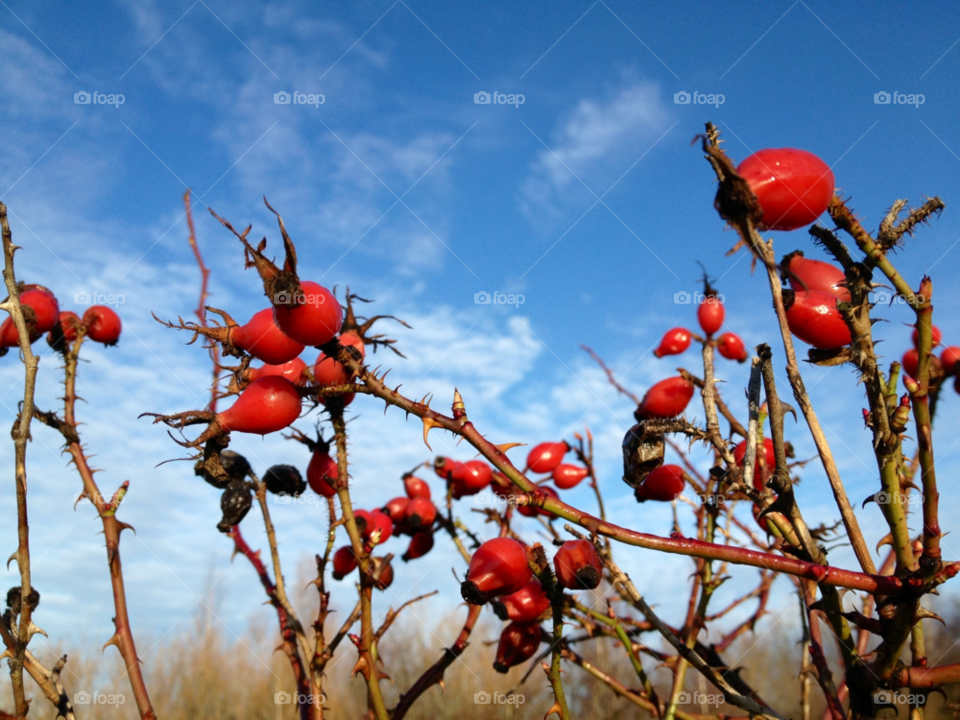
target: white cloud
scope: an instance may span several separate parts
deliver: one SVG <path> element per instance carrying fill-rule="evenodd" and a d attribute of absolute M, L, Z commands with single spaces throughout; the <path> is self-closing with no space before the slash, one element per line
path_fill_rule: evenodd
<path fill-rule="evenodd" d="M 554 217 L 560 217 L 572 199 L 589 200 L 587 207 L 596 199 L 581 185 L 581 181 L 600 197 L 638 159 L 667 128 L 667 112 L 658 85 L 637 81 L 603 98 L 584 98 L 550 135 L 540 137 L 550 149 L 543 149 L 531 166 L 529 176 L 523 185 L 523 211 L 534 221 L 542 221 L 542 212 L 546 211 Z"/>

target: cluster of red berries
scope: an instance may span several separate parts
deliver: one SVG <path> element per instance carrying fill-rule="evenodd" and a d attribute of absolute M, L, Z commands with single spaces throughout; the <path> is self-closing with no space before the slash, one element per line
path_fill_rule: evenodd
<path fill-rule="evenodd" d="M 461 594 L 468 603 L 475 605 L 491 604 L 499 618 L 508 623 L 501 634 L 493 667 L 499 672 L 505 673 L 512 667 L 528 660 L 538 649 L 543 635 L 540 624 L 551 608 L 551 600 L 539 579 L 534 576 L 527 548 L 519 541 L 509 537 L 499 537 L 483 543 L 473 554 L 466 578 L 461 585 Z M 575 590 L 593 589 L 599 586 L 602 577 L 603 563 L 593 544 L 587 540 L 577 539 L 564 542 L 556 552 L 553 563 L 557 587 L 553 588 L 558 600 L 562 600 L 562 589 Z M 551 573 L 548 567 L 542 572 Z"/>
<path fill-rule="evenodd" d="M 95 305 L 88 308 L 81 317 L 70 311 L 61 312 L 57 298 L 48 288 L 34 284 L 21 285 L 19 298 L 32 344 L 46 333 L 48 342 L 54 348 L 62 347 L 62 343 L 75 341 L 82 325 L 86 337 L 108 346 L 116 345 L 121 333 L 122 323 L 116 312 L 107 306 Z M 0 327 L 0 352 L 19 345 L 19 334 L 11 316 L 7 317 Z"/>
<path fill-rule="evenodd" d="M 298 387 L 312 380 L 306 364 L 300 357 L 307 346 L 322 346 L 338 336 L 343 323 L 343 310 L 331 292 L 317 283 L 300 281 L 304 301 L 299 305 L 278 305 L 258 311 L 244 326 L 228 321 L 227 327 L 215 337 L 227 348 L 241 350 L 266 364 L 259 367 L 247 368 L 241 379 L 247 383 L 232 406 L 217 415 L 217 422 L 223 430 L 265 435 L 286 428 L 299 417 L 302 407 Z M 312 379 L 320 388 L 351 384 L 353 378 L 348 368 L 321 352 L 313 366 Z M 365 353 L 363 340 L 355 333 L 348 331 L 339 335 L 339 343 L 356 348 L 362 357 Z M 352 392 L 340 396 L 344 406 L 355 398 Z M 315 490 L 323 494 L 323 488 L 311 482 Z"/>
<path fill-rule="evenodd" d="M 712 336 L 722 328 L 725 316 L 725 309 L 723 303 L 708 285 L 703 301 L 698 305 L 697 312 L 698 323 L 707 337 L 707 342 L 713 343 L 722 357 L 742 363 L 746 361 L 748 354 L 744 343 L 739 336 L 731 332 L 724 333 L 714 341 Z M 689 347 L 692 339 L 703 340 L 685 328 L 679 327 L 670 330 L 664 335 L 653 355 L 659 358 L 684 353 Z"/>
<path fill-rule="evenodd" d="M 954 346 L 943 347 L 939 357 L 931 353 L 930 360 L 930 376 L 935 382 L 939 382 L 948 377 L 954 377 L 954 389 L 960 395 L 960 347 Z M 912 380 L 916 381 L 919 374 L 919 334 L 916 328 L 912 331 L 912 339 L 913 347 L 905 352 L 902 358 L 901 363 L 904 373 Z M 938 326 L 932 326 L 931 331 L 933 349 L 941 346 L 942 334 Z"/>

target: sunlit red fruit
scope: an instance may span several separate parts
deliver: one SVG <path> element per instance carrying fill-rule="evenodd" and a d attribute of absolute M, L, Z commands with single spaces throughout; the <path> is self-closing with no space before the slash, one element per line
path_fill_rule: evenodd
<path fill-rule="evenodd" d="M 396 528 L 401 523 L 405 521 L 407 509 L 410 503 L 410 498 L 400 496 L 392 499 L 385 504 L 381 510 L 388 515 Z"/>
<path fill-rule="evenodd" d="M 461 463 L 448 457 L 439 456 L 435 458 L 433 466 L 434 470 L 438 477 L 448 481 L 451 479 L 451 475 Z"/>
<path fill-rule="evenodd" d="M 944 373 L 947 375 L 952 375 L 956 373 L 958 367 L 957 363 L 960 362 L 960 347 L 952 346 L 948 346 L 942 352 L 940 358 Z"/>
<path fill-rule="evenodd" d="M 748 353 L 745 345 L 742 339 L 734 333 L 728 332 L 720 336 L 717 341 L 717 349 L 721 356 L 727 359 L 743 363 L 748 359 Z"/>
<path fill-rule="evenodd" d="M 317 283 L 309 281 L 300 281 L 302 294 L 297 297 L 299 304 L 273 306 L 273 313 L 277 324 L 287 336 L 304 345 L 317 346 L 327 343 L 339 333 L 343 319 L 342 308 L 331 292 Z"/>
<path fill-rule="evenodd" d="M 351 546 L 343 546 L 335 552 L 332 559 L 333 571 L 333 579 L 340 580 L 357 568 L 357 560 Z"/>
<path fill-rule="evenodd" d="M 271 376 L 254 381 L 243 390 L 232 406 L 217 415 L 217 421 L 224 430 L 263 435 L 284 429 L 298 419 L 301 411 L 301 398 L 295 386 L 286 379 L 276 376 Z"/>
<path fill-rule="evenodd" d="M 844 284 L 846 280 L 845 272 L 840 268 L 826 262 L 806 258 L 798 251 L 784 259 L 783 267 L 790 287 L 796 291 L 807 291 L 816 290 L 833 294 L 839 301 L 851 301 L 851 296 L 849 291 Z"/>
<path fill-rule="evenodd" d="M 492 468 L 484 462 L 479 460 L 472 460 L 464 463 L 458 463 L 451 473 L 450 477 L 454 499 L 479 493 L 490 484 L 492 477 Z"/>
<path fill-rule="evenodd" d="M 683 328 L 674 328 L 667 331 L 661 340 L 660 344 L 656 350 L 654 350 L 654 355 L 659 358 L 666 356 L 677 355 L 682 353 L 689 348 L 691 341 L 691 336 L 689 331 Z"/>
<path fill-rule="evenodd" d="M 461 593 L 464 600 L 473 605 L 483 605 L 492 598 L 517 592 L 531 580 L 532 572 L 528 565 L 526 550 L 522 544 L 512 538 L 500 537 L 485 542 L 473 553 L 465 581 L 461 585 Z"/>
<path fill-rule="evenodd" d="M 753 484 L 756 490 L 760 491 L 764 489 L 766 481 L 771 477 L 775 469 L 776 457 L 772 438 L 764 438 L 762 451 L 758 446 L 755 463 Z M 743 439 L 734 449 L 733 454 L 735 462 L 739 467 L 743 467 L 746 451 L 747 442 Z M 761 467 L 761 452 L 765 465 Z"/>
<path fill-rule="evenodd" d="M 314 378 L 319 386 L 332 386 L 345 385 L 351 382 L 353 376 L 350 370 L 338 361 L 329 357 L 325 353 L 320 353 L 314 366 Z M 358 350 L 361 356 L 365 356 L 365 346 L 363 340 L 353 332 L 345 332 L 339 336 L 340 345 L 353 347 Z"/>
<path fill-rule="evenodd" d="M 364 510 L 355 510 L 354 515 L 357 526 L 366 547 L 385 543 L 391 536 L 393 532 L 393 522 L 387 514 L 379 510 L 368 511 Z"/>
<path fill-rule="evenodd" d="M 644 396 L 636 413 L 638 418 L 669 418 L 677 416 L 683 412 L 694 395 L 694 385 L 681 376 L 668 378 L 653 385 Z"/>
<path fill-rule="evenodd" d="M 699 305 L 697 309 L 697 316 L 701 329 L 708 335 L 713 335 L 722 327 L 725 316 L 725 309 L 722 302 L 716 297 L 711 295 L 706 297 Z"/>
<path fill-rule="evenodd" d="M 659 502 L 666 502 L 673 501 L 683 490 L 685 486 L 685 477 L 683 468 L 677 465 L 665 464 L 651 471 L 635 490 L 635 498 L 640 502 L 652 501 Z"/>
<path fill-rule="evenodd" d="M 283 332 L 274 320 L 273 311 L 268 308 L 255 313 L 245 325 L 234 326 L 229 329 L 228 339 L 230 344 L 245 351 L 254 357 L 270 365 L 283 365 L 300 355 L 304 349 L 304 345 L 292 339 Z"/>
<path fill-rule="evenodd" d="M 247 379 L 251 381 L 264 377 L 275 376 L 283 377 L 296 385 L 302 384 L 304 380 L 304 371 L 306 368 L 306 364 L 301 358 L 295 358 L 287 363 L 276 365 L 265 364 L 259 367 L 252 367 L 247 370 Z"/>
<path fill-rule="evenodd" d="M 519 505 L 516 510 L 522 515 L 529 517 L 534 517 L 538 515 L 552 518 L 554 514 L 542 508 L 531 505 Z M 551 486 L 541 485 L 538 489 L 545 494 L 555 499 L 560 499 L 557 493 Z"/>
<path fill-rule="evenodd" d="M 429 499 L 432 495 L 428 484 L 422 479 L 412 475 L 405 475 L 403 478 L 405 492 L 408 498 L 412 498 L 421 497 Z"/>
<path fill-rule="evenodd" d="M 491 601 L 491 605 L 500 620 L 524 623 L 534 622 L 550 608 L 550 601 L 543 589 L 540 581 L 535 578 L 529 581 L 525 586 L 516 592 Z"/>
<path fill-rule="evenodd" d="M 325 497 L 332 497 L 336 494 L 336 490 L 332 485 L 336 483 L 338 476 L 338 468 L 336 462 L 325 449 L 317 449 L 313 454 L 307 468 L 307 480 L 309 485 L 314 492 Z"/>
<path fill-rule="evenodd" d="M 536 623 L 511 623 L 502 631 L 496 653 L 494 668 L 498 673 L 506 673 L 510 668 L 525 662 L 535 654 L 540 644 L 541 632 L 540 625 Z"/>
<path fill-rule="evenodd" d="M 577 539 L 567 541 L 559 548 L 554 558 L 554 565 L 558 582 L 565 588 L 573 590 L 596 588 L 600 583 L 602 576 L 603 563 L 593 544 L 587 540 Z"/>
<path fill-rule="evenodd" d="M 764 213 L 758 229 L 789 231 L 809 225 L 825 212 L 834 193 L 834 176 L 829 166 L 818 157 L 804 150 L 790 148 L 763 149 L 745 159 L 737 168 L 738 174 L 745 179 Z"/>
<path fill-rule="evenodd" d="M 60 317 L 59 306 L 56 297 L 49 291 L 39 286 L 26 286 L 19 294 L 19 298 L 30 333 L 30 339 L 31 343 L 54 328 Z M 0 328 L 0 347 L 13 347 L 19 344 L 19 336 L 12 317 L 7 317 Z"/>
<path fill-rule="evenodd" d="M 827 350 L 838 349 L 850 344 L 852 340 L 849 328 L 836 307 L 837 297 L 824 291 L 797 291 L 791 296 L 788 291 L 784 291 L 787 321 L 792 334 L 804 342 L 816 348 Z"/>
<path fill-rule="evenodd" d="M 527 458 L 527 465 L 530 471 L 536 473 L 551 473 L 562 461 L 564 456 L 569 450 L 569 445 L 563 441 L 557 442 L 548 442 L 539 444 L 530 451 Z"/>
<path fill-rule="evenodd" d="M 87 328 L 87 337 L 92 340 L 108 346 L 116 345 L 121 334 L 122 324 L 120 317 L 115 311 L 108 307 L 100 305 L 93 305 L 84 312 L 81 321 Z"/>
<path fill-rule="evenodd" d="M 415 529 L 427 529 L 432 525 L 436 518 L 437 511 L 431 500 L 427 498 L 420 497 L 411 499 L 408 503 L 405 514 L 405 521 L 408 526 Z"/>
<path fill-rule="evenodd" d="M 571 489 L 580 483 L 589 473 L 588 468 L 570 464 L 562 463 L 553 469 L 552 476 L 555 485 L 560 489 Z"/>
<path fill-rule="evenodd" d="M 434 546 L 434 537 L 432 532 L 426 531 L 421 531 L 413 534 L 407 549 L 401 557 L 406 562 L 426 555 Z"/>

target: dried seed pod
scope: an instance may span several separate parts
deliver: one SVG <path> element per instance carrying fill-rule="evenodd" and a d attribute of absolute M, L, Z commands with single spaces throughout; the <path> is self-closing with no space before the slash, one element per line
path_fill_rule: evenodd
<path fill-rule="evenodd" d="M 250 486 L 242 481 L 233 481 L 228 486 L 221 497 L 221 508 L 223 516 L 217 527 L 221 532 L 226 533 L 234 526 L 239 524 L 249 511 L 252 505 L 252 491 Z"/>
<path fill-rule="evenodd" d="M 244 480 L 252 469 L 245 457 L 233 451 L 225 450 L 219 453 L 220 464 L 227 477 L 216 478 L 207 468 L 207 461 L 203 458 L 198 461 L 195 466 L 195 474 L 201 477 L 208 483 L 218 489 L 224 489 L 233 481 Z"/>
<path fill-rule="evenodd" d="M 305 491 L 307 485 L 297 468 L 289 465 L 276 465 L 269 468 L 263 476 L 263 480 L 269 492 L 279 495 L 285 495 L 297 497 Z"/>
<path fill-rule="evenodd" d="M 626 434 L 622 444 L 624 468 L 623 481 L 631 487 L 636 488 L 650 472 L 663 464 L 664 456 L 664 437 L 661 433 L 647 432 L 644 422 L 640 422 L 632 427 Z"/>

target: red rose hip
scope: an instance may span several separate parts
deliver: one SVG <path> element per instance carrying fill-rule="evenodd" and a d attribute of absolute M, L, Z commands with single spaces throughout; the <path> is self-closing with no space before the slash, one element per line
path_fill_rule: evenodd
<path fill-rule="evenodd" d="M 296 305 L 275 305 L 273 311 L 276 323 L 287 336 L 304 345 L 317 346 L 327 343 L 339 333 L 343 319 L 343 313 L 340 304 L 329 290 L 315 282 L 301 281 L 300 285 L 302 292 L 296 299 L 300 303 Z"/>
<path fill-rule="evenodd" d="M 552 474 L 552 478 L 556 486 L 560 489 L 570 489 L 576 486 L 587 476 L 589 472 L 587 468 L 569 464 L 563 463 L 554 468 Z"/>
<path fill-rule="evenodd" d="M 678 465 L 667 464 L 659 467 L 650 472 L 647 476 L 635 490 L 635 496 L 638 502 L 652 501 L 661 502 L 673 501 L 683 490 L 685 485 L 685 478 L 683 469 Z"/>
<path fill-rule="evenodd" d="M 722 302 L 716 297 L 711 295 L 706 297 L 702 303 L 698 306 L 697 312 L 698 322 L 703 330 L 708 335 L 712 335 L 719 331 L 723 324 L 725 316 L 725 309 Z"/>
<path fill-rule="evenodd" d="M 745 179 L 764 213 L 758 229 L 789 231 L 811 224 L 826 211 L 834 192 L 834 176 L 828 165 L 815 155 L 803 150 L 790 148 L 763 149 L 745 159 L 737 168 L 738 174 Z"/>
<path fill-rule="evenodd" d="M 121 334 L 122 326 L 121 320 L 118 314 L 110 308 L 105 306 L 93 305 L 84 312 L 81 322 L 87 327 L 87 335 L 90 339 L 108 346 L 116 345 Z"/>
<path fill-rule="evenodd" d="M 351 546 L 343 546 L 335 552 L 332 560 L 333 568 L 333 579 L 340 580 L 357 568 L 357 561 Z"/>
<path fill-rule="evenodd" d="M 224 430 L 264 435 L 284 429 L 298 419 L 301 411 L 301 400 L 297 389 L 287 380 L 281 377 L 273 376 L 259 379 L 250 384 L 241 394 L 231 407 L 217 415 L 217 420 Z"/>
<path fill-rule="evenodd" d="M 296 358 L 304 349 L 304 345 L 293 340 L 284 334 L 274 320 L 272 310 L 268 308 L 255 313 L 245 325 L 230 327 L 227 337 L 230 344 L 245 351 L 254 357 L 270 365 L 282 365 Z"/>
<path fill-rule="evenodd" d="M 514 593 L 522 588 L 532 578 L 532 572 L 528 566 L 526 550 L 522 544 L 512 538 L 502 537 L 490 540 L 484 543 L 474 552 L 467 575 L 467 579 L 461 584 L 461 594 L 464 600 L 471 604 L 482 605 L 495 597 Z"/>
<path fill-rule="evenodd" d="M 659 358 L 666 356 L 681 354 L 689 348 L 691 341 L 691 336 L 689 331 L 683 328 L 673 328 L 666 333 L 661 340 L 660 344 L 653 354 Z"/>
<path fill-rule="evenodd" d="M 837 297 L 827 292 L 814 290 L 796 292 L 791 295 L 789 291 L 784 291 L 784 300 L 788 325 L 793 335 L 813 347 L 826 350 L 842 348 L 852 342 L 850 330 L 836 307 Z"/>
<path fill-rule="evenodd" d="M 796 291 L 805 291 L 818 290 L 832 294 L 840 301 L 851 301 L 850 291 L 845 287 L 846 276 L 843 270 L 829 263 L 805 258 L 799 250 L 785 257 L 781 263 L 782 273 L 786 278 L 791 288 Z"/>
<path fill-rule="evenodd" d="M 717 350 L 724 358 L 742 363 L 748 359 L 748 353 L 743 341 L 737 334 L 727 332 L 720 336 L 717 341 Z"/>
<path fill-rule="evenodd" d="M 644 396 L 636 413 L 638 418 L 667 418 L 674 417 L 682 413 L 692 398 L 694 391 L 694 385 L 682 377 L 670 377 L 652 386 Z"/>
<path fill-rule="evenodd" d="M 535 623 L 526 624 L 512 623 L 502 631 L 496 654 L 494 669 L 499 673 L 506 673 L 512 667 L 523 663 L 535 654 L 540 644 L 541 636 L 541 630 L 539 624 Z"/>
<path fill-rule="evenodd" d="M 558 581 L 563 587 L 573 590 L 596 588 L 600 583 L 602 576 L 603 563 L 593 544 L 586 540 L 578 539 L 564 542 L 557 552 L 554 559 L 554 565 Z"/>
<path fill-rule="evenodd" d="M 534 447 L 528 455 L 527 461 L 527 465 L 530 471 L 537 473 L 547 473 L 552 472 L 554 468 L 562 462 L 563 457 L 569 450 L 569 445 L 563 441 L 558 442 L 552 442 L 542 443 Z"/>
<path fill-rule="evenodd" d="M 523 623 L 535 622 L 540 616 L 550 608 L 550 601 L 538 580 L 534 578 L 518 591 L 491 601 L 491 605 L 498 617 L 502 620 Z"/>

